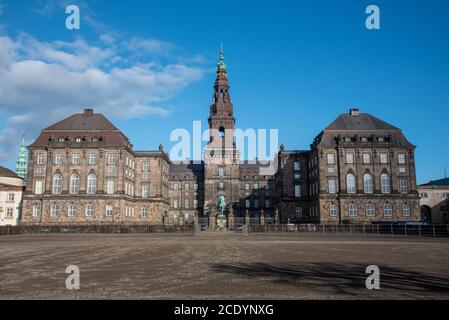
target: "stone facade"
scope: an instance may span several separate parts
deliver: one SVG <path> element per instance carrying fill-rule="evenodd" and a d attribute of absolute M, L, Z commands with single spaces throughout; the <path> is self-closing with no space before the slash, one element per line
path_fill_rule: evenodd
<path fill-rule="evenodd" d="M 418 186 L 418 190 L 420 197 L 420 202 L 422 218 L 425 221 L 437 224 L 447 224 L 449 221 L 449 178 L 444 178 L 426 183 Z"/>
<path fill-rule="evenodd" d="M 0 167 L 0 226 L 14 226 L 18 224 L 20 219 L 22 208 L 21 206 L 22 196 L 25 186 L 23 179 L 10 170 L 4 167 Z"/>
<path fill-rule="evenodd" d="M 76 114 L 43 130 L 34 143 L 29 146 L 27 190 L 23 199 L 24 212 L 22 222 L 26 224 L 112 223 L 129 224 L 183 224 L 207 218 L 213 226 L 218 212 L 217 199 L 222 194 L 228 204 L 226 211 L 228 226 L 246 223 L 368 223 L 376 221 L 392 222 L 420 220 L 419 200 L 416 184 L 414 156 L 414 146 L 410 144 L 399 129 L 372 116 L 353 109 L 347 114 L 342 114 L 316 137 L 309 150 L 286 150 L 284 145 L 270 164 L 277 168 L 271 172 L 258 162 L 240 162 L 240 154 L 234 139 L 234 108 L 231 100 L 226 65 L 221 51 L 209 114 L 210 139 L 204 153 L 204 160 L 199 163 L 187 162 L 177 164 L 170 161 L 162 147 L 155 151 L 134 151 L 127 137 L 103 116 L 87 109 L 81 114 Z"/>

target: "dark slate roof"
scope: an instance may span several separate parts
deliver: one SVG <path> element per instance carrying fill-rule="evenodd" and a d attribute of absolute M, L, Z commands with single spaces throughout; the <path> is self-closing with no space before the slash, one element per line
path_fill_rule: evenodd
<path fill-rule="evenodd" d="M 443 179 L 429 181 L 428 183 L 426 183 L 419 186 L 449 186 L 449 178 L 445 178 Z"/>
<path fill-rule="evenodd" d="M 315 139 L 317 146 L 322 147 L 334 147 L 336 144 L 335 137 L 355 136 L 356 135 L 360 137 L 364 136 L 368 137 L 375 136 L 383 136 L 388 138 L 394 146 L 399 147 L 412 148 L 414 147 L 406 138 L 400 129 L 377 118 L 367 113 L 359 113 L 355 114 L 346 113 L 340 115 L 319 134 Z"/>
<path fill-rule="evenodd" d="M 41 131 L 41 133 L 35 141 L 29 147 L 45 147 L 52 143 L 58 143 L 59 137 L 63 137 L 67 140 L 73 142 L 76 137 L 80 137 L 84 139 L 84 146 L 88 146 L 88 142 L 92 141 L 94 137 L 98 139 L 101 146 L 130 147 L 129 139 L 106 118 L 103 114 L 95 113 L 90 109 L 86 109 L 83 113 L 75 114 L 48 127 Z"/>
<path fill-rule="evenodd" d="M 179 177 L 176 179 L 183 179 L 187 176 L 189 177 L 188 179 L 202 178 L 204 174 L 204 162 L 199 162 L 189 161 L 187 164 L 186 162 L 178 163 L 170 162 L 169 169 L 169 180 L 175 179 L 174 176 Z"/>
<path fill-rule="evenodd" d="M 9 169 L 4 167 L 0 166 L 0 177 L 15 178 L 20 178 L 16 173 Z"/>
<path fill-rule="evenodd" d="M 365 113 L 360 113 L 357 115 L 351 115 L 347 113 L 340 115 L 329 125 L 324 130 L 353 130 L 357 131 L 361 130 L 366 131 L 370 131 L 401 130 L 369 114 Z"/>
<path fill-rule="evenodd" d="M 44 131 L 72 131 L 70 130 L 83 131 L 93 130 L 96 131 L 119 131 L 103 114 L 97 113 L 92 113 L 92 114 L 84 112 L 85 113 L 74 114 L 65 119 L 58 122 L 44 129 Z"/>

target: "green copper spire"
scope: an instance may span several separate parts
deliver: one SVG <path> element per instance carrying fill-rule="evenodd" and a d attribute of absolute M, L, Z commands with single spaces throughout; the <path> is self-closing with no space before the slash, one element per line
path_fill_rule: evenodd
<path fill-rule="evenodd" d="M 27 152 L 25 144 L 24 136 L 22 136 L 22 141 L 20 145 L 19 152 L 16 165 L 16 174 L 20 177 L 24 179 L 26 179 L 27 175 Z"/>
<path fill-rule="evenodd" d="M 223 46 L 221 42 L 220 53 L 220 62 L 218 63 L 218 67 L 222 69 L 226 69 L 226 65 L 224 61 L 224 55 Z"/>

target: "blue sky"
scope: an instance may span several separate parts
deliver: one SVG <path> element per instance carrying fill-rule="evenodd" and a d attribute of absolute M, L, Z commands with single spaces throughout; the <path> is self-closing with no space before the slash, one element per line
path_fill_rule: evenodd
<path fill-rule="evenodd" d="M 417 174 L 419 183 L 443 177 L 445 165 L 449 168 L 449 150 L 447 140 L 449 133 L 449 2 L 445 0 L 417 1 L 122 1 L 69 1 L 81 8 L 81 30 L 69 31 L 65 27 L 67 1 L 0 0 L 0 164 L 13 168 L 20 135 L 25 132 L 27 143 L 32 142 L 39 130 L 57 120 L 88 106 L 106 114 L 130 139 L 136 149 L 156 149 L 160 143 L 170 149 L 169 135 L 174 128 L 192 129 L 192 120 L 201 120 L 206 128 L 219 45 L 223 42 L 231 89 L 231 95 L 239 128 L 279 128 L 279 141 L 289 149 L 307 149 L 315 136 L 338 115 L 352 107 L 357 107 L 401 128 L 410 141 L 416 145 Z M 378 5 L 381 13 L 381 30 L 365 29 L 365 8 L 371 4 Z"/>

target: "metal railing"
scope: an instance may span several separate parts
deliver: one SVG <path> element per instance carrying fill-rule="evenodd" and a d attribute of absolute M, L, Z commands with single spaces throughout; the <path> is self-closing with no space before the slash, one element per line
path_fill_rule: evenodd
<path fill-rule="evenodd" d="M 292 233 L 334 235 L 351 235 L 374 236 L 408 236 L 432 238 L 449 238 L 449 225 L 435 224 L 349 224 L 332 225 L 320 224 L 278 224 L 256 225 L 248 225 L 248 233 Z"/>
<path fill-rule="evenodd" d="M 0 236 L 5 235 L 37 234 L 54 233 L 193 233 L 194 229 L 193 224 L 183 225 L 135 225 L 122 224 L 118 225 L 69 225 L 47 226 L 42 225 L 36 226 L 28 226 L 24 225 L 20 226 L 0 226 Z"/>

